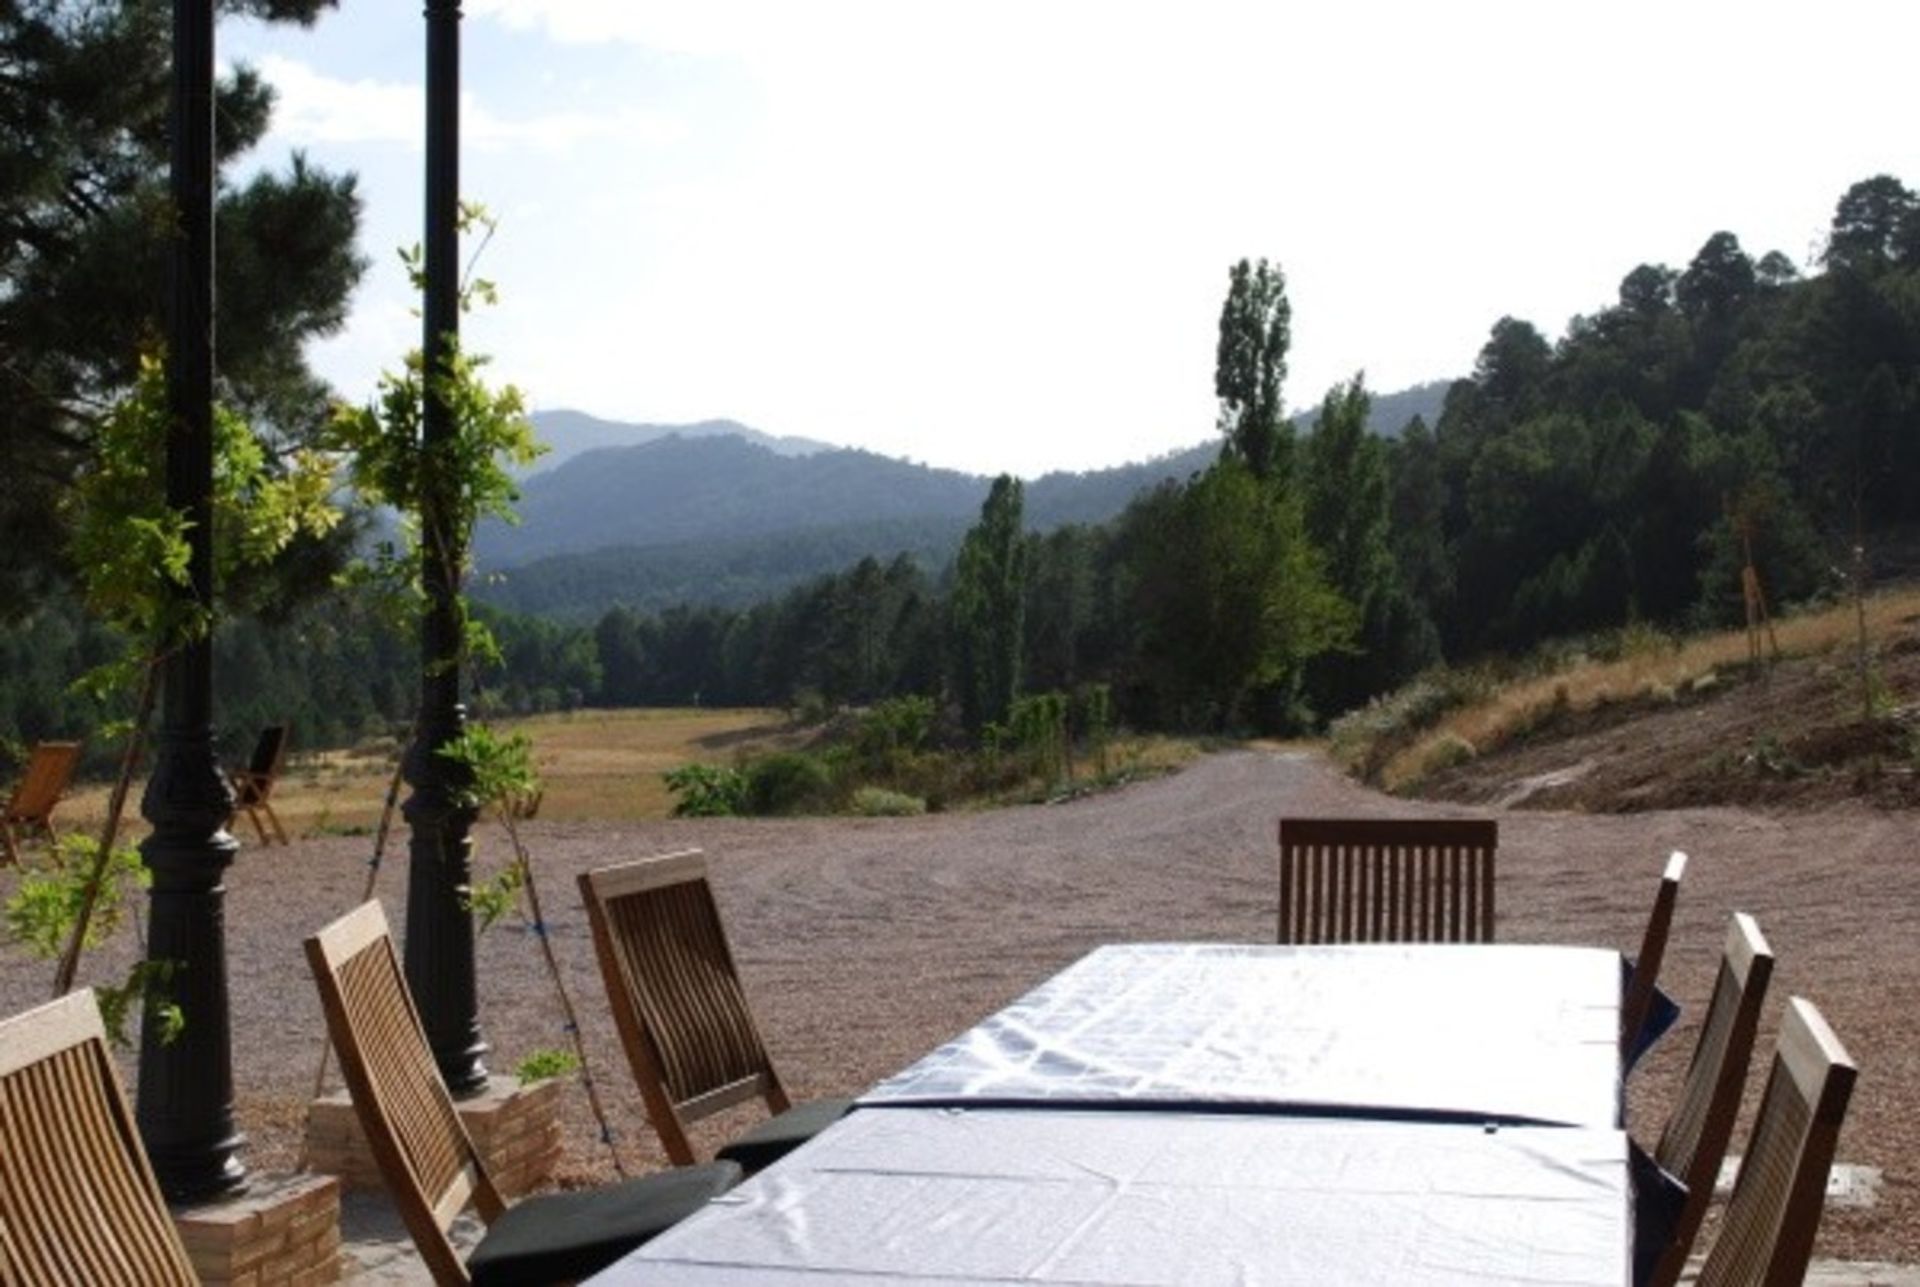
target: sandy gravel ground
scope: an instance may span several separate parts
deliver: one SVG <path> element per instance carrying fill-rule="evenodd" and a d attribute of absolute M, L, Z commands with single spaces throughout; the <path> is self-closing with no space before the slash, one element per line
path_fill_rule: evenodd
<path fill-rule="evenodd" d="M 1281 812 L 1366 814 L 1464 811 L 1391 799 L 1352 784 L 1319 759 L 1297 752 L 1245 751 L 1208 756 L 1178 775 L 1068 804 L 911 819 L 693 820 L 640 824 L 537 822 L 529 827 L 556 940 L 630 1169 L 664 1164 L 619 1054 L 572 881 L 580 869 L 690 845 L 708 852 L 719 900 L 767 1041 L 788 1084 L 799 1096 L 854 1093 L 979 1019 L 1099 943 L 1134 940 L 1271 941 L 1274 910 L 1274 820 Z M 1920 1133 L 1920 865 L 1913 814 L 1847 806 L 1806 815 L 1711 809 L 1603 816 L 1533 811 L 1501 813 L 1501 939 L 1635 947 L 1667 851 L 1681 847 L 1692 855 L 1664 978 L 1688 1014 L 1635 1074 L 1628 1096 L 1632 1128 L 1646 1141 L 1656 1136 L 1694 1040 L 1730 910 L 1755 913 L 1780 958 L 1759 1058 L 1770 1058 L 1774 1022 L 1787 994 L 1807 994 L 1821 1006 L 1864 1070 L 1839 1156 L 1886 1171 L 1878 1206 L 1827 1213 L 1818 1255 L 1906 1262 L 1920 1261 L 1920 1197 L 1914 1165 Z M 323 1037 L 319 1008 L 299 950 L 300 939 L 358 898 L 369 841 L 328 837 L 264 851 L 249 844 L 230 873 L 228 911 L 238 1115 L 250 1138 L 245 1162 L 258 1171 L 290 1166 Z M 496 928 L 481 944 L 482 1023 L 495 1069 L 510 1070 L 528 1051 L 565 1043 L 535 945 L 523 929 Z M 578 1090 L 569 1093 L 569 1151 L 562 1182 L 589 1182 L 609 1172 Z M 14 1012 L 43 998 L 51 970 L 0 947 L 0 1011 Z M 405 881 L 403 856 L 391 857 L 379 887 L 397 924 Z M 481 867 L 497 862 L 505 842 L 483 827 Z M 94 967 L 105 978 L 122 949 L 109 949 Z M 1761 1086 L 1757 1070 L 1749 1082 L 1749 1112 Z"/>

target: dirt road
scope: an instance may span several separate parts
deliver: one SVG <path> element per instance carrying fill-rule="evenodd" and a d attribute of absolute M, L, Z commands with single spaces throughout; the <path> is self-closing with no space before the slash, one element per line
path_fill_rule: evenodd
<path fill-rule="evenodd" d="M 910 819 L 694 820 L 634 824 L 539 822 L 528 827 L 553 927 L 629 1165 L 661 1164 L 606 1013 L 572 878 L 586 867 L 692 845 L 706 849 L 730 934 L 770 1049 L 797 1094 L 852 1093 L 931 1048 L 1097 944 L 1124 940 L 1270 940 L 1273 935 L 1275 820 L 1280 813 L 1380 814 L 1469 811 L 1392 799 L 1355 786 L 1319 759 L 1299 752 L 1244 751 L 1207 756 L 1178 775 L 1072 803 Z M 1773 1022 L 1789 993 L 1813 997 L 1864 1069 L 1840 1152 L 1843 1160 L 1884 1168 L 1887 1183 L 1876 1208 L 1829 1212 L 1820 1254 L 1911 1262 L 1920 1258 L 1920 1198 L 1913 1161 L 1920 1148 L 1920 863 L 1913 815 L 1851 806 L 1807 815 L 1716 809 L 1599 816 L 1532 811 L 1500 812 L 1500 938 L 1635 947 L 1668 850 L 1692 854 L 1664 979 L 1688 1014 L 1635 1074 L 1628 1101 L 1637 1135 L 1656 1137 L 1703 1012 L 1729 911 L 1755 913 L 1780 958 L 1759 1058 L 1770 1058 Z M 298 942 L 358 897 L 368 841 L 330 837 L 241 854 L 227 882 L 237 1090 L 252 1168 L 288 1165 L 321 1042 L 321 1020 Z M 482 1022 L 495 1069 L 510 1070 L 529 1050 L 565 1044 L 535 947 L 524 929 L 496 928 L 481 943 Z M 0 1012 L 41 1000 L 51 970 L 0 948 Z M 570 1092 L 568 1180 L 596 1179 L 606 1168 L 578 1092 Z M 395 854 L 380 889 L 398 924 L 406 864 Z M 481 867 L 498 862 L 504 840 L 483 828 Z M 114 950 L 92 969 L 109 976 Z"/>

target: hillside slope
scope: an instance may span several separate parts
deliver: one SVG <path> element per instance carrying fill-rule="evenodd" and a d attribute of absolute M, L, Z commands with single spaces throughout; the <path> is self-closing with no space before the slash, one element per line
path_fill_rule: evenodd
<path fill-rule="evenodd" d="M 1882 641 L 1874 667 L 1884 696 L 1872 719 L 1862 719 L 1857 675 L 1844 651 L 1783 660 L 1757 678 L 1733 668 L 1670 696 L 1618 702 L 1544 719 L 1523 738 L 1426 778 L 1411 791 L 1421 797 L 1484 805 L 1613 813 L 1724 805 L 1771 811 L 1803 811 L 1855 800 L 1891 810 L 1920 807 L 1920 631 L 1910 619 L 1899 634 Z"/>

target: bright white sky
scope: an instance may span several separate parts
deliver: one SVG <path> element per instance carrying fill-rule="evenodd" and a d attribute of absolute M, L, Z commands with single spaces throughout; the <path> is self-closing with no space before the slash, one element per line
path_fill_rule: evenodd
<path fill-rule="evenodd" d="M 1880 172 L 1920 185 L 1911 55 L 1920 45 L 1920 3 L 1610 2 L 1126 3 L 1116 0 L 764 0 L 467 0 L 463 26 L 464 190 L 502 220 L 480 271 L 500 283 L 502 307 L 468 323 L 467 340 L 542 408 L 574 407 L 614 419 L 667 422 L 717 417 L 980 473 L 1100 468 L 1194 444 L 1211 434 L 1214 331 L 1231 261 L 1265 255 L 1285 268 L 1294 315 L 1287 402 L 1304 407 L 1359 369 L 1379 392 L 1467 372 L 1495 319 L 1512 313 L 1557 337 L 1571 316 L 1610 304 L 1621 276 L 1646 260 L 1683 267 L 1712 232 L 1729 228 L 1754 257 L 1777 248 L 1804 265 L 1848 184 Z M 280 90 L 276 127 L 260 158 L 277 167 L 297 148 L 322 167 L 359 173 L 371 267 L 344 334 L 315 348 L 318 369 L 355 400 L 419 337 L 393 247 L 420 239 L 424 45 L 419 3 L 346 0 L 311 31 L 224 25 L 221 57 L 255 63 Z"/>

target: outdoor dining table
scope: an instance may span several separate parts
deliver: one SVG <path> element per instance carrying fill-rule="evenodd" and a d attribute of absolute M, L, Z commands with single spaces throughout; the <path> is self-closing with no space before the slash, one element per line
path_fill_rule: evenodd
<path fill-rule="evenodd" d="M 1619 954 L 1597 949 L 1500 945 L 1283 947 L 1216 944 L 1135 944 L 1101 948 L 867 1093 L 843 1121 L 594 1278 L 594 1284 L 1041 1283 L 1629 1283 L 1633 1244 L 1629 1144 L 1619 1125 Z"/>

